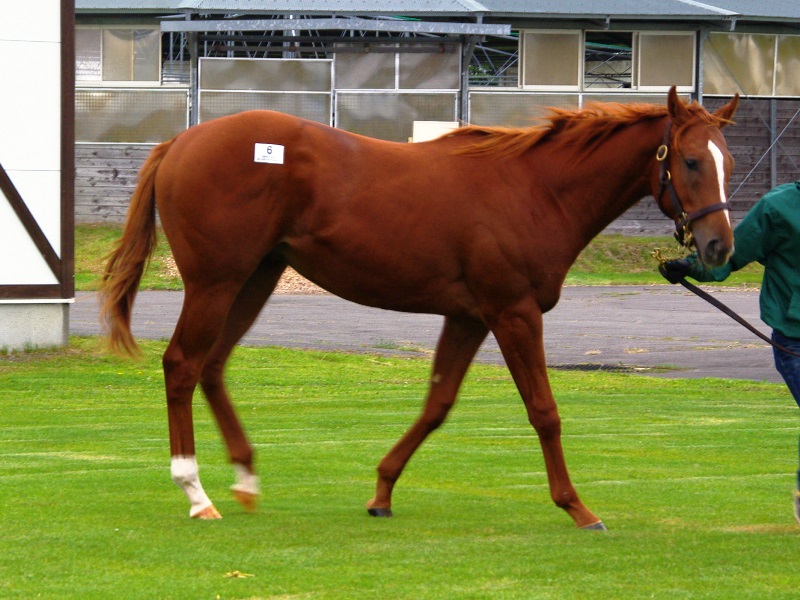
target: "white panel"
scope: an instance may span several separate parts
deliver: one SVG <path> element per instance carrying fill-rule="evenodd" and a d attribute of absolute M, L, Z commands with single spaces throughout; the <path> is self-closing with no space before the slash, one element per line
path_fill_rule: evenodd
<path fill-rule="evenodd" d="M 60 202 L 61 178 L 60 171 L 6 171 L 9 177 L 55 251 L 60 257 L 61 237 L 61 217 Z M 0 231 L 4 231 L 4 225 L 0 225 Z"/>
<path fill-rule="evenodd" d="M 2 235 L 0 235 L 0 285 L 43 284 L 57 284 L 58 282 L 13 211 L 4 194 L 0 193 L 0 224 L 2 224 Z"/>
<path fill-rule="evenodd" d="M 459 121 L 413 121 L 412 138 L 412 142 L 422 142 L 435 139 L 459 127 Z"/>
<path fill-rule="evenodd" d="M 0 70 L 3 82 L 0 88 L 0 161 L 6 170 L 59 170 L 60 164 L 60 43 L 0 42 Z"/>
<path fill-rule="evenodd" d="M 0 0 L 0 40 L 51 42 L 60 42 L 60 0 L 28 0 L 20 1 Z"/>

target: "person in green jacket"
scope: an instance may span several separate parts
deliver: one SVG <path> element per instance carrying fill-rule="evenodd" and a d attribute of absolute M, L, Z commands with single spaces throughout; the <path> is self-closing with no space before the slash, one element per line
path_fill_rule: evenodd
<path fill-rule="evenodd" d="M 755 261 L 765 266 L 760 294 L 760 318 L 772 328 L 772 341 L 800 355 L 800 181 L 776 186 L 761 198 L 734 229 L 734 253 L 725 265 L 712 269 L 704 267 L 695 254 L 685 258 L 665 262 L 659 269 L 664 277 L 672 284 L 687 276 L 702 282 L 725 280 L 730 274 Z M 774 348 L 775 365 L 795 400 L 800 407 L 800 358 Z M 794 512 L 796 520 L 800 523 L 800 468 L 798 468 L 796 488 L 794 492 Z"/>

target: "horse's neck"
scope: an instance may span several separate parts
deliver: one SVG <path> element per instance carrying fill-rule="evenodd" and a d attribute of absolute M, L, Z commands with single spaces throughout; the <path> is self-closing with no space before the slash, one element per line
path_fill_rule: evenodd
<path fill-rule="evenodd" d="M 652 193 L 652 180 L 657 148 L 661 145 L 666 119 L 654 119 L 634 124 L 620 129 L 596 147 L 590 155 L 574 160 L 571 167 L 544 175 L 553 181 L 551 188 L 562 191 L 556 199 L 560 210 L 569 221 L 571 230 L 581 238 L 575 242 L 582 245 L 580 249 L 640 199 Z"/>

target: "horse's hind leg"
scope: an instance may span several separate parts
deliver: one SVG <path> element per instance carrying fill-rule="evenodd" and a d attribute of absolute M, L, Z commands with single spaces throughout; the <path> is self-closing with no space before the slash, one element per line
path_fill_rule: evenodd
<path fill-rule="evenodd" d="M 208 356 L 200 376 L 200 382 L 227 446 L 229 458 L 236 472 L 236 482 L 231 488 L 237 500 L 248 510 L 253 510 L 259 491 L 258 479 L 253 468 L 253 452 L 234 409 L 224 384 L 224 367 L 234 347 L 251 326 L 275 288 L 286 265 L 282 262 L 276 262 L 267 258 L 245 284 L 230 310 L 222 332 Z"/>
<path fill-rule="evenodd" d="M 239 286 L 229 283 L 206 288 L 187 284 L 183 307 L 176 329 L 163 357 L 172 462 L 171 467 L 172 478 L 187 496 L 191 504 L 190 516 L 197 518 L 219 518 L 219 514 L 204 491 L 200 483 L 196 458 L 192 413 L 192 396 L 208 354 L 221 332 Z"/>
<path fill-rule="evenodd" d="M 392 516 L 391 507 L 391 493 L 396 482 L 409 459 L 430 433 L 442 424 L 454 403 L 461 383 L 475 354 L 488 333 L 486 326 L 480 321 L 468 319 L 458 319 L 447 317 L 437 347 L 429 390 L 423 411 L 419 418 L 383 459 L 378 466 L 378 477 L 375 496 L 367 504 L 368 512 L 374 516 Z"/>

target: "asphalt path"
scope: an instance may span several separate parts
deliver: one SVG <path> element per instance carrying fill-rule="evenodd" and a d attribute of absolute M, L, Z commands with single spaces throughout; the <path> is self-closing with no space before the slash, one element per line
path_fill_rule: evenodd
<path fill-rule="evenodd" d="M 635 372 L 647 375 L 684 378 L 714 377 L 782 382 L 773 365 L 772 351 L 767 344 L 709 304 L 679 286 L 659 285 L 653 286 L 565 286 L 559 304 L 545 316 L 545 343 L 548 367 L 554 368 Z M 252 346 L 271 346 L 410 356 L 432 356 L 442 323 L 441 316 L 400 313 L 360 306 L 331 295 L 279 295 L 273 296 L 241 344 Z M 132 322 L 134 336 L 148 339 L 170 339 L 181 308 L 183 293 L 144 291 L 137 295 Z M 759 320 L 758 291 L 708 287 L 708 291 L 767 334 L 770 330 Z M 75 335 L 101 334 L 96 293 L 81 292 L 70 310 L 70 332 Z M 503 357 L 491 334 L 475 358 L 481 362 L 503 364 Z"/>

